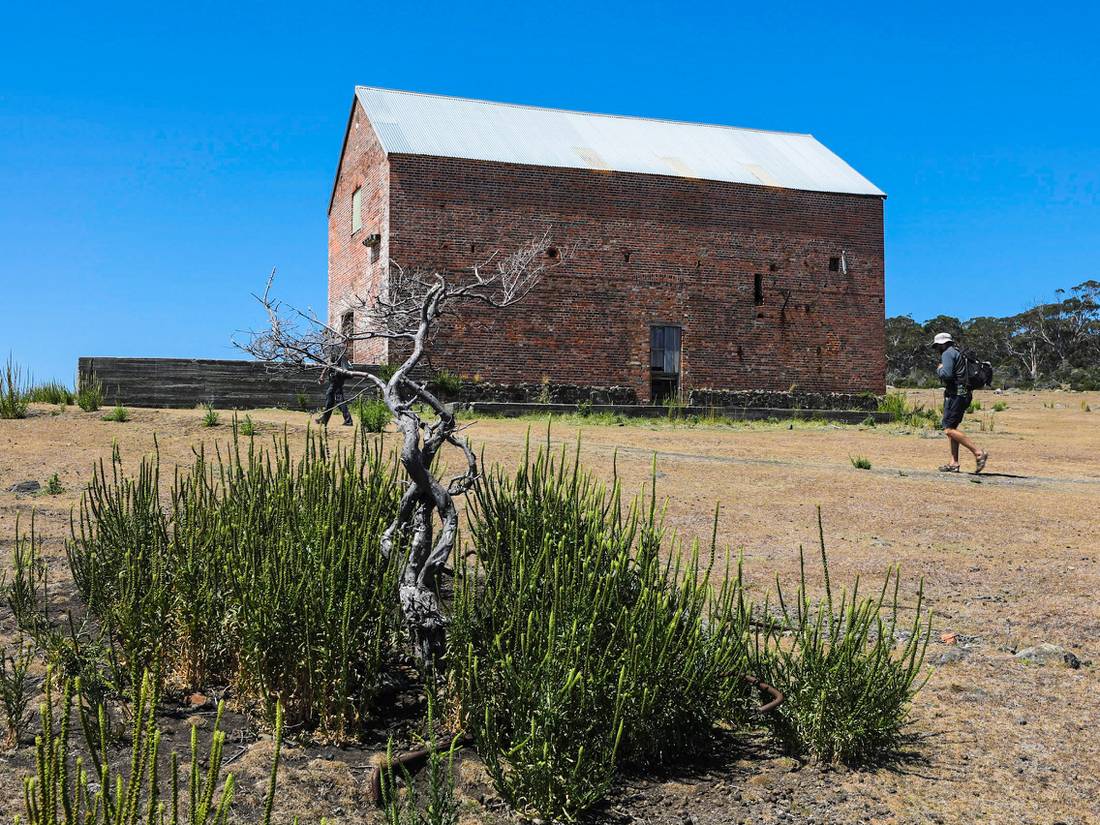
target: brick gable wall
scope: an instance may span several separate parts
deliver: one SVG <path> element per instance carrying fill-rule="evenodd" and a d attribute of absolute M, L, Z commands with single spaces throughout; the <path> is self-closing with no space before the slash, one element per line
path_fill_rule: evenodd
<path fill-rule="evenodd" d="M 382 263 L 388 254 L 389 186 L 388 162 L 381 146 L 360 105 L 356 101 L 352 110 L 329 215 L 328 242 L 328 323 L 338 331 L 341 327 L 341 318 L 348 309 L 355 311 L 356 296 L 377 295 L 383 281 Z M 350 359 L 355 363 L 380 363 L 386 360 L 387 350 L 383 340 L 355 343 Z M 362 187 L 362 229 L 352 234 L 352 195 L 357 187 Z M 374 232 L 380 234 L 383 240 L 379 246 L 365 247 L 361 241 Z M 356 311 L 355 322 L 361 332 L 363 320 L 360 313 Z"/>

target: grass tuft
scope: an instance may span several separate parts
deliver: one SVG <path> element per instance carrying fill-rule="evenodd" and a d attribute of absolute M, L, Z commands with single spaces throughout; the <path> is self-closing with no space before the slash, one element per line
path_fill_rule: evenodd
<path fill-rule="evenodd" d="M 26 417 L 28 410 L 28 402 L 26 382 L 21 369 L 15 362 L 13 356 L 9 353 L 3 372 L 0 372 L 0 419 L 21 419 Z"/>
<path fill-rule="evenodd" d="M 80 381 L 76 396 L 76 402 L 80 409 L 86 412 L 98 411 L 102 405 L 104 397 L 103 386 L 95 377 L 91 377 Z"/>
<path fill-rule="evenodd" d="M 353 413 L 360 423 L 362 429 L 369 433 L 381 433 L 392 419 L 392 414 L 385 402 L 378 398 L 361 398 L 355 401 L 353 405 Z"/>
<path fill-rule="evenodd" d="M 204 404 L 204 414 L 202 420 L 202 424 L 204 427 L 211 428 L 217 426 L 220 418 L 219 413 L 215 410 L 211 404 Z"/>
<path fill-rule="evenodd" d="M 776 581 L 776 595 L 782 620 L 757 625 L 754 661 L 757 675 L 783 692 L 787 698 L 775 713 L 764 717 L 774 734 L 792 752 L 828 762 L 858 763 L 879 758 L 898 746 L 913 697 L 922 685 L 921 672 L 930 633 L 931 616 L 923 613 L 923 581 L 917 592 L 912 623 L 899 626 L 899 572 L 890 570 L 877 597 L 861 597 L 857 578 L 851 593 L 841 592 L 838 602 L 833 595 L 819 509 L 818 519 L 824 598 L 810 601 L 803 554 L 800 549 L 801 576 L 798 589 L 792 601 Z"/>
<path fill-rule="evenodd" d="M 872 467 L 871 461 L 864 456 L 860 455 L 854 457 L 850 456 L 850 462 L 854 468 L 864 470 L 870 470 Z"/>
<path fill-rule="evenodd" d="M 116 404 L 116 406 L 108 413 L 102 416 L 102 420 L 122 423 L 130 420 L 130 415 L 127 409 L 120 404 Z"/>

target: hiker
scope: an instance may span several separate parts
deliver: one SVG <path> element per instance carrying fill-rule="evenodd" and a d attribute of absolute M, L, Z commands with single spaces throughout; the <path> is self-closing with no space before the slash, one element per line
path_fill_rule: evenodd
<path fill-rule="evenodd" d="M 320 416 L 316 419 L 318 423 L 326 427 L 334 409 L 338 407 L 342 413 L 344 426 L 353 426 L 353 420 L 344 396 L 344 386 L 347 376 L 343 370 L 350 369 L 350 362 L 347 355 L 347 345 L 343 343 L 333 344 L 333 354 L 338 353 L 335 363 L 324 367 L 317 383 L 323 383 L 327 378 L 328 382 L 324 403 L 324 408 Z"/>
<path fill-rule="evenodd" d="M 933 346 L 940 355 L 941 361 L 936 373 L 945 386 L 942 426 L 949 440 L 951 461 L 938 469 L 942 472 L 960 472 L 959 449 L 960 444 L 974 454 L 977 474 L 983 471 L 989 457 L 988 451 L 979 449 L 959 428 L 964 416 L 972 401 L 972 391 L 966 379 L 965 361 L 958 347 L 949 333 L 944 332 L 934 336 Z"/>

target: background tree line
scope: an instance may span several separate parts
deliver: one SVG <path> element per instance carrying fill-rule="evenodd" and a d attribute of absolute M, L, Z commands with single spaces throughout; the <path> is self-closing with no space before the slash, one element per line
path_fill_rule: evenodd
<path fill-rule="evenodd" d="M 965 321 L 943 314 L 920 324 L 908 316 L 896 316 L 886 320 L 888 383 L 895 386 L 938 386 L 935 370 L 938 360 L 929 343 L 937 332 L 950 332 L 963 347 L 976 352 L 981 359 L 991 361 L 994 367 L 994 387 L 1047 387 L 1065 385 L 1078 390 L 1100 390 L 1100 281 L 1088 280 L 1068 290 L 1057 290 L 1055 302 L 1038 304 L 1018 314 L 1006 317 L 976 317 Z"/>

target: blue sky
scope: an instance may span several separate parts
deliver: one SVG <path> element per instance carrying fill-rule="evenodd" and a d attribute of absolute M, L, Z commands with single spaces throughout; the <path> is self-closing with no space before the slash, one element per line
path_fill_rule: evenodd
<path fill-rule="evenodd" d="M 324 306 L 327 199 L 355 83 L 568 108 L 810 132 L 890 194 L 886 208 L 888 314 L 1004 314 L 1100 273 L 1100 12 L 1089 4 L 737 3 L 280 3 L 261 3 L 101 3 L 6 4 L 0 23 L 0 355 L 10 351 L 39 378 L 71 379 L 78 354 L 237 357 L 229 342 L 234 331 L 263 323 L 251 295 L 277 265 L 280 295 L 300 305 Z"/>

